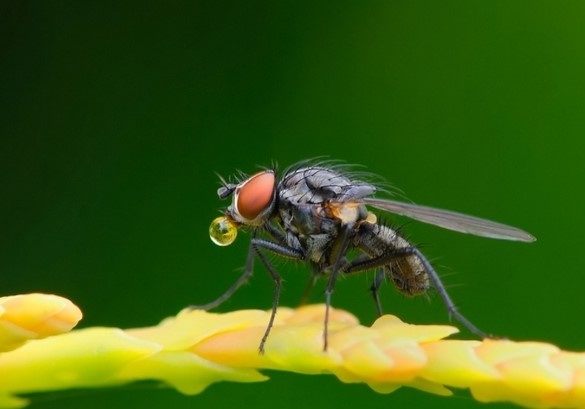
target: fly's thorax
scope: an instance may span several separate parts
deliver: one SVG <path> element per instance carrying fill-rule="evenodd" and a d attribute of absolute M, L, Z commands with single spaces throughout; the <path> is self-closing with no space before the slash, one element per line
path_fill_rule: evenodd
<path fill-rule="evenodd" d="M 315 234 L 303 237 L 302 236 L 303 246 L 306 252 L 306 258 L 317 265 L 324 266 L 328 265 L 328 255 L 330 254 L 331 244 L 334 241 L 335 237 L 330 234 Z"/>
<path fill-rule="evenodd" d="M 430 286 L 429 277 L 422 263 L 419 258 L 411 254 L 392 258 L 391 255 L 396 253 L 398 250 L 413 247 L 410 243 L 390 227 L 380 223 L 363 223 L 359 225 L 358 231 L 354 238 L 354 245 L 359 248 L 371 257 L 381 257 L 388 256 L 390 261 L 383 267 L 386 274 L 392 280 L 398 291 L 406 295 L 413 296 L 422 294 L 426 292 Z"/>
<path fill-rule="evenodd" d="M 281 228 L 285 233 L 287 244 L 291 247 L 301 249 L 307 259 L 315 263 L 320 264 L 326 259 L 331 244 L 339 234 L 340 228 L 340 221 L 330 217 L 322 206 L 315 204 L 293 205 L 289 202 L 279 203 L 278 211 Z"/>
<path fill-rule="evenodd" d="M 351 179 L 349 174 L 330 168 L 319 166 L 309 166 L 290 170 L 283 177 L 278 187 L 280 199 L 282 201 L 287 201 L 298 204 L 316 204 L 328 202 L 334 202 L 339 203 L 355 201 L 365 197 L 373 195 L 376 191 L 376 187 L 366 182 Z"/>
<path fill-rule="evenodd" d="M 355 222 L 358 217 L 360 217 L 360 212 L 353 206 L 349 206 L 345 204 L 332 204 L 328 202 L 310 203 L 305 203 L 292 200 L 286 200 L 281 198 L 278 202 L 278 213 L 284 230 L 294 232 L 299 235 L 304 236 L 324 234 L 335 236 L 339 233 L 342 225 L 348 222 Z"/>

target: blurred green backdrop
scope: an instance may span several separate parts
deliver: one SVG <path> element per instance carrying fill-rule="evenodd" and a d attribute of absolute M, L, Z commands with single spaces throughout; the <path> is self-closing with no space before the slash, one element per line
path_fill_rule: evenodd
<path fill-rule="evenodd" d="M 228 249 L 214 246 L 208 238 L 208 225 L 225 204 L 216 199 L 217 173 L 227 176 L 237 169 L 251 173 L 275 160 L 283 167 L 301 159 L 322 155 L 364 165 L 399 188 L 414 202 L 461 211 L 519 226 L 538 236 L 535 244 L 510 243 L 467 236 L 416 223 L 405 226 L 410 238 L 434 260 L 462 311 L 483 329 L 512 338 L 550 341 L 568 349 L 585 350 L 585 262 L 581 237 L 585 222 L 585 1 L 491 1 L 265 2 L 187 1 L 106 3 L 65 1 L 38 2 L 5 0 L 0 3 L 0 266 L 2 295 L 39 291 L 67 295 L 86 313 L 81 326 L 108 325 L 125 327 L 151 325 L 189 304 L 204 303 L 218 296 L 235 280 L 244 261 L 247 244 L 246 234 Z M 216 384 L 199 396 L 187 397 L 168 389 L 142 385 L 106 390 L 37 395 L 32 408 L 212 407 L 297 408 L 323 408 L 356 405 L 372 408 L 403 407 L 480 407 L 464 391 L 449 399 L 404 389 L 390 395 L 379 395 L 362 385 L 345 385 L 331 377 L 271 373 L 271 381 L 261 384 Z M 439 298 L 406 300 L 388 287 L 382 292 L 386 310 L 414 323 L 445 323 L 449 320 Z M 354 312 L 368 325 L 375 317 L 368 291 L 371 274 L 340 281 L 333 304 Z M 270 307 L 272 283 L 260 268 L 253 280 L 219 310 Z M 309 273 L 300 265 L 276 262 L 286 279 L 282 305 L 296 305 Z M 317 290 L 312 301 L 323 301 Z"/>

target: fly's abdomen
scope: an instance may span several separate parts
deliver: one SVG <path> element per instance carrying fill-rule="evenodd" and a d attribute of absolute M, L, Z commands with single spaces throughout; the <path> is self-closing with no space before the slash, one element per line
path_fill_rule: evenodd
<path fill-rule="evenodd" d="M 411 247 L 410 243 L 400 236 L 391 228 L 382 224 L 366 223 L 361 223 L 354 239 L 354 245 L 371 257 L 372 265 L 376 259 L 381 260 L 387 259 L 386 263 L 382 264 L 385 274 L 391 279 L 398 290 L 402 293 L 409 296 L 414 296 L 422 294 L 426 292 L 430 286 L 429 277 L 424 267 L 419 259 L 415 255 L 409 254 L 400 254 L 406 249 Z"/>

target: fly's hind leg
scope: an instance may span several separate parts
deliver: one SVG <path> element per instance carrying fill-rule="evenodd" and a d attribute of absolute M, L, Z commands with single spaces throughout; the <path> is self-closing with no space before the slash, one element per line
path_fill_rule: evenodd
<path fill-rule="evenodd" d="M 423 254 L 415 247 L 409 247 L 397 248 L 392 251 L 377 257 L 367 258 L 360 257 L 345 265 L 342 270 L 344 274 L 349 274 L 356 273 L 375 268 L 381 268 L 403 258 L 411 256 L 416 256 L 420 261 L 425 270 L 428 275 L 432 285 L 436 290 L 441 298 L 450 316 L 461 323 L 472 333 L 481 338 L 488 338 L 492 337 L 477 327 L 458 310 L 448 293 L 438 274 Z"/>
<path fill-rule="evenodd" d="M 411 247 L 413 254 L 417 256 L 425 268 L 433 285 L 439 294 L 450 316 L 454 318 L 466 327 L 471 332 L 481 338 L 493 338 L 493 336 L 488 334 L 481 330 L 476 326 L 459 311 L 449 295 L 439 276 L 425 256 L 415 247 Z"/>

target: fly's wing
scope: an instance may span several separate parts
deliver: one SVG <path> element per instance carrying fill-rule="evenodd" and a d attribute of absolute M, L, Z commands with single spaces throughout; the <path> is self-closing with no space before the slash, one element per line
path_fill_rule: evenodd
<path fill-rule="evenodd" d="M 533 236 L 522 230 L 514 227 L 483 219 L 451 211 L 424 206 L 400 202 L 386 199 L 372 198 L 362 198 L 364 203 L 383 210 L 451 230 L 483 237 L 506 240 L 530 242 L 536 240 Z"/>

